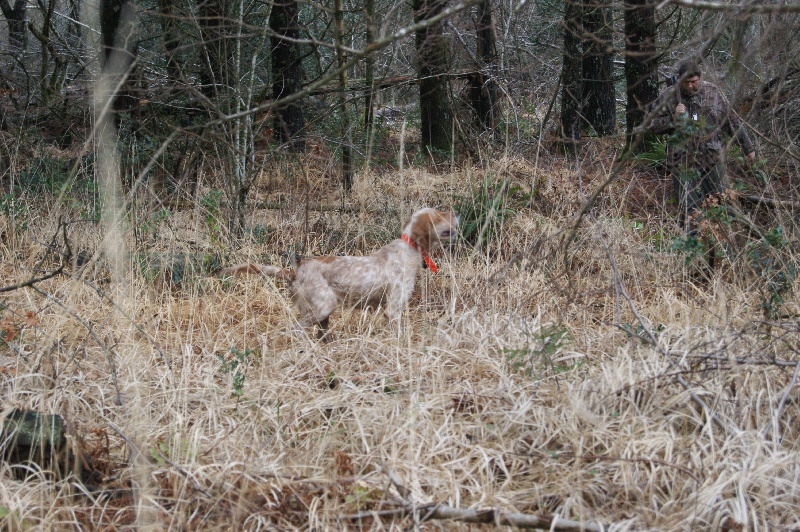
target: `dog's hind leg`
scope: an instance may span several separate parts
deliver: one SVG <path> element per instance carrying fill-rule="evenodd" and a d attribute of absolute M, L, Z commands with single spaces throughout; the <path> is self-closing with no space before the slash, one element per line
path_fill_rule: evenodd
<path fill-rule="evenodd" d="M 304 327 L 311 327 L 315 325 L 319 326 L 320 330 L 317 338 L 327 341 L 328 333 L 329 317 L 337 307 L 338 301 L 335 292 L 328 287 L 322 287 L 316 286 L 316 291 L 308 298 L 302 291 L 298 290 L 295 297 L 295 302 L 300 312 L 300 324 Z"/>
<path fill-rule="evenodd" d="M 329 328 L 329 317 L 327 317 L 317 323 L 319 328 L 317 336 L 319 340 L 327 343 L 331 341 L 331 338 Z"/>

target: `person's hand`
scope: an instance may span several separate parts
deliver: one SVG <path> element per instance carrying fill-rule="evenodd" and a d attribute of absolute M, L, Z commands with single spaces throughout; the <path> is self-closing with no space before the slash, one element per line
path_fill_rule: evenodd
<path fill-rule="evenodd" d="M 753 151 L 747 154 L 747 158 L 752 162 L 754 162 L 756 157 L 756 155 L 755 151 Z"/>
<path fill-rule="evenodd" d="M 678 117 L 685 115 L 687 112 L 686 106 L 682 103 L 680 103 L 676 106 L 675 110 L 675 114 L 677 118 Z"/>

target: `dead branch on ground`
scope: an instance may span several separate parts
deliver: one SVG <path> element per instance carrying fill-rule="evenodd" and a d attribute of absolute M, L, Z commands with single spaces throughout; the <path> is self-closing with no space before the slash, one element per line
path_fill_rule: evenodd
<path fill-rule="evenodd" d="M 566 519 L 555 516 L 538 516 L 513 512 L 508 512 L 496 509 L 460 509 L 441 504 L 433 503 L 422 505 L 407 505 L 396 509 L 341 515 L 339 520 L 352 521 L 358 521 L 370 519 L 388 518 L 392 519 L 413 516 L 421 522 L 432 520 L 454 520 L 469 523 L 492 524 L 498 526 L 511 526 L 520 528 L 570 532 L 574 531 L 599 532 L 607 528 L 602 525 L 589 522 L 583 522 Z"/>

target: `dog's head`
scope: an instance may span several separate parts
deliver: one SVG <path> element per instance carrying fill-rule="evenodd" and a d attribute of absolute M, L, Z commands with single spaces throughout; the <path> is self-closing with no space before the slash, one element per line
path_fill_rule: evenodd
<path fill-rule="evenodd" d="M 458 216 L 455 212 L 449 211 L 440 211 L 430 208 L 423 208 L 414 213 L 405 228 L 404 233 L 409 235 L 422 249 L 429 252 L 457 235 L 459 220 Z"/>

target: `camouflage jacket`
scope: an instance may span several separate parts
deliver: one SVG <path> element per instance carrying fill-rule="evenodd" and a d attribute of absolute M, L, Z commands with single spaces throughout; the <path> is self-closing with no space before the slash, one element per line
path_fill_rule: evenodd
<path fill-rule="evenodd" d="M 657 111 L 650 128 L 657 135 L 667 134 L 667 163 L 670 167 L 696 168 L 701 171 L 707 171 L 721 161 L 725 146 L 720 135 L 723 131 L 736 139 L 745 155 L 751 153 L 754 149 L 753 144 L 737 115 L 731 109 L 727 99 L 718 87 L 706 81 L 701 81 L 698 93 L 692 97 L 675 87 L 670 88 L 662 93 L 650 107 Z M 678 103 L 683 103 L 687 109 L 687 116 L 676 118 L 673 113 Z"/>

